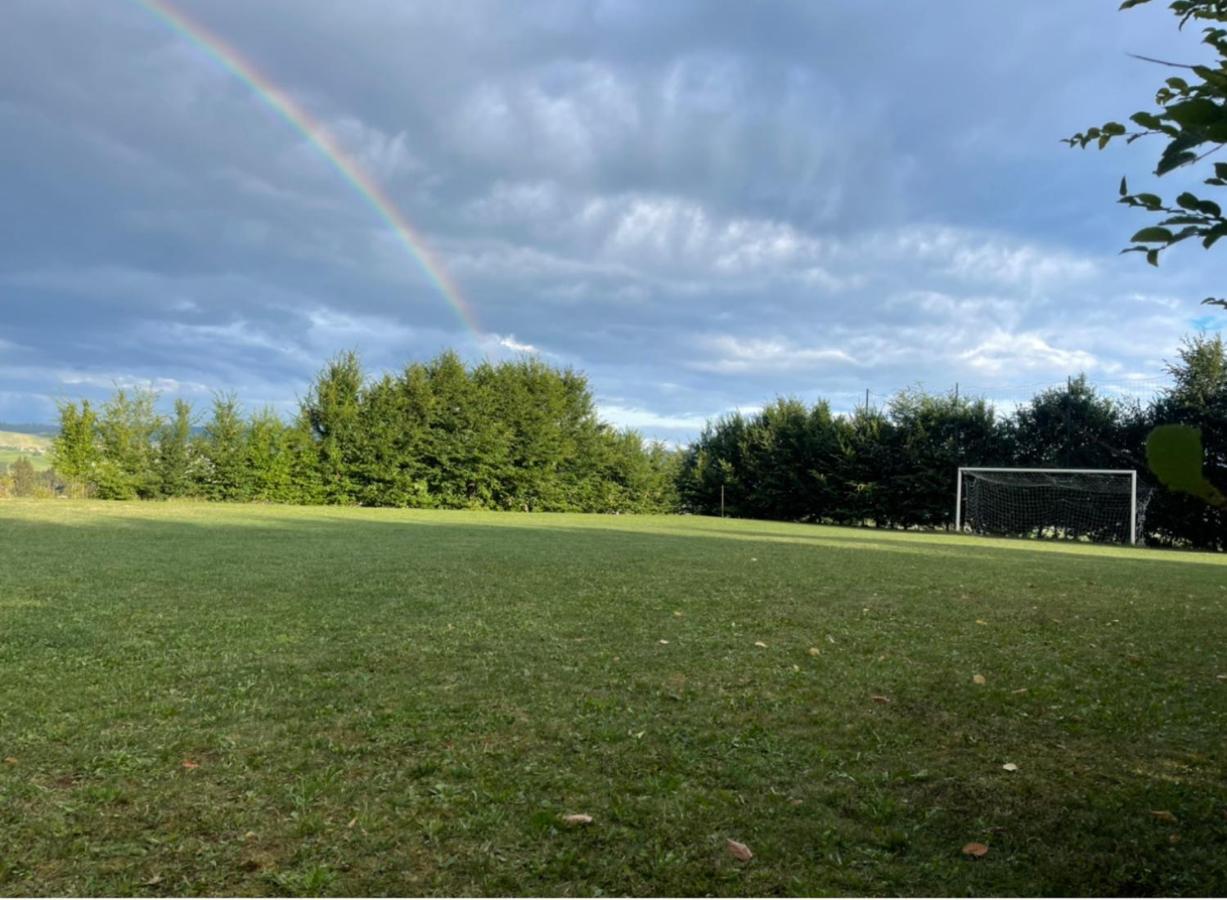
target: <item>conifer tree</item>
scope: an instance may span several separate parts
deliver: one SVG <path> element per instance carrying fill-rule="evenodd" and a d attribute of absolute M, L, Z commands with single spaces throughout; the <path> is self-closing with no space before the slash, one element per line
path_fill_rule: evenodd
<path fill-rule="evenodd" d="M 97 422 L 100 462 L 95 471 L 95 480 L 99 497 L 106 499 L 147 499 L 159 496 L 160 482 L 155 463 L 155 438 L 162 425 L 162 419 L 155 411 L 156 394 L 148 390 L 127 391 L 119 388 L 111 399 L 104 405 Z"/>
<path fill-rule="evenodd" d="M 174 406 L 174 417 L 163 424 L 159 435 L 157 449 L 157 465 L 161 494 L 168 498 L 189 496 L 194 492 L 195 460 L 195 448 L 192 441 L 191 424 L 192 409 L 190 403 L 182 399 L 176 399 Z"/>
<path fill-rule="evenodd" d="M 88 400 L 82 400 L 80 407 L 70 401 L 59 406 L 60 427 L 52 444 L 51 459 L 53 468 L 67 483 L 67 492 L 72 496 L 80 496 L 92 490 L 101 457 L 99 445 L 97 416 Z"/>
<path fill-rule="evenodd" d="M 201 492 L 206 499 L 225 501 L 238 501 L 250 499 L 251 489 L 245 457 L 246 427 L 241 414 L 237 396 L 230 394 L 219 393 L 214 395 L 211 418 L 205 425 L 196 447 L 201 460 Z"/>

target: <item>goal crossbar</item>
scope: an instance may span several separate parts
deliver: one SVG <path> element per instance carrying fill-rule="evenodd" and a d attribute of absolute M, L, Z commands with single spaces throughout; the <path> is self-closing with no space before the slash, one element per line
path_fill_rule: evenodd
<path fill-rule="evenodd" d="M 1130 476 L 1130 513 L 1129 524 L 1130 544 L 1137 544 L 1137 471 L 1133 469 L 1088 469 L 1064 468 L 989 467 L 958 467 L 957 473 L 956 494 L 955 531 L 961 533 L 962 529 L 962 498 L 964 473 L 1001 473 L 1059 475 L 1109 475 Z"/>

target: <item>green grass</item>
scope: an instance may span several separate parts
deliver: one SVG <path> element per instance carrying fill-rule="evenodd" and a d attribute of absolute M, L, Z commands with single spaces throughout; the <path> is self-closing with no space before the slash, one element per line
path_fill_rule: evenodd
<path fill-rule="evenodd" d="M 9 500 L 0 513 L 0 894 L 38 894 L 1222 894 L 1227 891 L 1227 560 L 1213 556 L 674 517 L 613 517 Z M 749 844 L 756 856 L 740 864 L 724 850 L 727 837 Z M 973 840 L 991 847 L 984 860 L 964 859 L 959 848 Z M 592 826 L 566 827 L 561 814 L 590 813 Z"/>
<path fill-rule="evenodd" d="M 36 470 L 43 470 L 50 467 L 50 452 L 52 441 L 46 436 L 21 433 L 0 430 L 0 464 L 11 464 L 21 457 L 28 458 Z"/>
<path fill-rule="evenodd" d="M 40 471 L 50 468 L 51 464 L 48 456 L 44 454 L 28 453 L 10 449 L 0 448 L 0 463 L 10 465 L 23 457 L 29 459 L 35 470 Z"/>

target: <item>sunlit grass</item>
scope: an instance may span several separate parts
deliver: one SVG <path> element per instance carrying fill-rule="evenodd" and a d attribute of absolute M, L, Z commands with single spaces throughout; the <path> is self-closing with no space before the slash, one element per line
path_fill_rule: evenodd
<path fill-rule="evenodd" d="M 616 517 L 48 501 L 0 503 L 0 885 L 0 893 L 697 894 L 1222 893 L 1227 886 L 1227 659 L 1227 569 L 1217 556 L 678 517 Z M 739 864 L 724 849 L 728 837 L 750 845 L 755 859 Z M 959 852 L 969 840 L 989 844 L 989 856 L 973 863 Z M 594 824 L 569 828 L 561 815 L 588 812 Z"/>

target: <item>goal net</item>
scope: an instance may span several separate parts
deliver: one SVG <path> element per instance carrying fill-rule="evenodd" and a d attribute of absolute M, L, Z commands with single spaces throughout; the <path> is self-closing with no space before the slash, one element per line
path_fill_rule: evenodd
<path fill-rule="evenodd" d="M 960 468 L 958 474 L 956 530 L 991 535 L 1058 538 L 1104 542 L 1135 543 L 1142 534 L 1142 523 L 1149 492 L 1143 485 L 1140 494 L 1135 470 L 1028 469 L 1024 468 Z"/>

